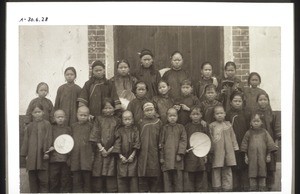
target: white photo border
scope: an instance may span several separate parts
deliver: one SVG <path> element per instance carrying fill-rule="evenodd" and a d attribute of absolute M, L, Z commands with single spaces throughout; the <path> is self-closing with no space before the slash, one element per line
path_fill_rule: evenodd
<path fill-rule="evenodd" d="M 6 118 L 7 122 L 6 135 L 6 156 L 8 184 L 7 189 L 8 193 L 20 193 L 19 166 L 19 147 L 17 142 L 19 142 L 19 103 L 15 103 L 19 101 L 19 80 L 15 78 L 19 71 L 19 25 L 146 25 L 207 26 L 272 26 L 281 27 L 281 87 L 282 137 L 282 180 L 282 191 L 277 193 L 291 193 L 292 189 L 292 159 L 293 147 L 292 142 L 293 117 L 292 113 L 293 101 L 294 42 L 293 3 L 218 3 L 182 2 L 91 2 L 62 3 L 57 2 L 47 3 L 20 3 L 7 3 L 7 32 L 6 43 L 7 47 L 6 56 L 6 79 L 7 109 Z M 48 17 L 48 22 L 20 22 L 20 19 L 26 17 Z"/>

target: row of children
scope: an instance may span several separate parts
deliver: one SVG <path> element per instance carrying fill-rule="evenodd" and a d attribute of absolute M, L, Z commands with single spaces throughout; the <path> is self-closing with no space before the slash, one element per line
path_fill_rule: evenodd
<path fill-rule="evenodd" d="M 280 128 L 278 120 L 271 109 L 268 95 L 261 89 L 257 87 L 261 81 L 259 74 L 251 73 L 248 80 L 250 88 L 243 88 L 235 75 L 236 65 L 232 62 L 226 63 L 225 70 L 226 78 L 218 80 L 212 76 L 212 65 L 207 62 L 201 65 L 201 79 L 195 85 L 190 81 L 187 73 L 182 69 L 183 59 L 180 52 L 174 52 L 171 57 L 172 68 L 164 74 L 162 80 L 158 71 L 154 69 L 153 60 L 153 54 L 148 50 L 143 50 L 140 55 L 141 63 L 139 71 L 132 76 L 129 72 L 130 66 L 127 60 L 119 61 L 117 66 L 118 74 L 110 80 L 105 79 L 105 67 L 99 60 L 92 64 L 92 77 L 87 81 L 82 89 L 74 83 L 76 76 L 76 70 L 72 67 L 65 69 L 65 77 L 67 82 L 58 89 L 54 109 L 51 101 L 45 98 L 49 89 L 46 83 L 38 84 L 37 91 L 39 97 L 31 101 L 27 113 L 29 124 L 26 131 L 21 156 L 27 156 L 27 165 L 32 191 L 41 192 L 36 186 L 42 187 L 47 185 L 41 179 L 46 178 L 45 171 L 46 167 L 40 165 L 48 162 L 41 158 L 57 136 L 54 129 L 48 130 L 50 124 L 37 124 L 41 120 L 55 121 L 54 126 L 60 126 L 56 118 L 58 113 L 63 114 L 64 119 L 63 126 L 70 126 L 75 143 L 74 147 L 69 158 L 73 179 L 73 191 L 89 191 L 90 187 L 95 192 L 115 192 L 138 191 L 142 192 L 151 191 L 163 191 L 161 183 L 165 184 L 164 191 L 172 191 L 173 186 L 167 183 L 175 181 L 176 191 L 207 191 L 211 189 L 220 190 L 223 185 L 223 190 L 248 190 L 249 186 L 248 176 L 252 178 L 257 177 L 267 178 L 267 186 L 271 187 L 274 182 L 274 173 L 276 161 L 276 154 L 272 154 L 267 170 L 261 167 L 265 162 L 261 159 L 274 149 L 263 152 L 257 150 L 257 154 L 248 152 L 247 147 L 259 145 L 259 149 L 266 150 L 264 146 L 265 138 L 261 138 L 260 143 L 254 142 L 252 136 L 259 134 L 267 134 L 265 128 L 277 145 L 280 138 Z M 213 154 L 209 154 L 207 158 L 197 158 L 190 151 L 182 158 L 186 150 L 184 143 L 179 154 L 177 135 L 188 133 L 187 137 L 182 137 L 188 145 L 188 140 L 193 131 L 206 132 L 212 139 L 213 144 L 212 149 Z M 246 132 L 250 127 L 250 112 L 256 112 L 262 123 L 262 127 L 257 127 L 262 133 L 250 133 L 249 142 L 246 147 L 241 144 Z M 125 134 L 114 135 L 116 131 L 121 133 L 120 121 L 116 121 L 120 114 L 120 98 L 126 98 L 130 101 L 127 108 L 131 112 L 125 111 L 122 118 Z M 53 133 L 51 141 L 45 140 L 41 137 L 33 136 L 31 131 L 41 135 L 45 133 L 37 133 L 40 129 L 48 133 Z M 263 174 L 257 174 L 252 164 L 254 155 L 260 158 L 259 172 L 268 172 L 267 176 Z M 49 173 L 60 172 L 69 168 L 59 166 L 54 171 L 51 164 L 59 161 L 54 162 L 50 154 L 50 164 Z M 221 145 L 228 147 L 226 143 L 234 141 L 236 135 L 237 144 L 232 145 L 230 157 Z M 180 186 L 182 181 L 181 170 L 188 172 L 201 172 L 202 176 L 184 173 L 184 189 Z M 138 126 L 133 130 L 126 129 L 126 117 L 134 118 L 134 123 L 127 126 Z M 218 122 L 216 109 L 220 111 L 223 118 L 231 122 L 225 122 L 221 125 L 213 122 Z M 44 119 L 35 119 L 34 112 L 38 103 Z M 81 117 L 93 118 L 93 125 L 89 121 L 86 128 L 82 126 Z M 137 173 L 129 167 L 136 157 L 144 160 L 138 159 Z M 125 144 L 119 147 L 114 144 L 118 141 L 118 136 L 127 139 Z M 173 130 L 171 118 L 178 114 L 177 129 Z M 200 125 L 194 126 L 193 114 L 200 115 Z M 116 156 L 119 150 L 128 150 L 116 158 L 106 160 L 109 155 Z M 50 182 L 51 191 L 56 191 L 59 179 L 55 176 L 56 185 Z M 221 135 L 225 131 L 230 131 L 231 125 L 234 131 L 231 136 Z M 244 152 L 248 153 L 249 169 L 244 160 L 245 156 Z M 166 159 L 162 153 L 165 149 L 168 154 L 174 154 Z M 81 143 L 86 146 L 90 145 L 90 151 L 85 147 L 75 148 Z M 168 125 L 172 134 L 163 134 Z M 252 181 L 249 189 L 254 189 L 256 181 Z M 171 145 L 166 146 L 162 143 L 164 138 Z M 129 180 L 120 178 L 125 176 L 136 177 Z M 119 163 L 127 166 L 126 170 L 119 167 Z M 69 184 L 61 183 L 62 187 L 70 188 Z M 122 189 L 132 184 L 131 190 Z M 115 116 L 105 113 L 113 110 Z M 263 179 L 260 187 L 265 189 Z M 131 131 L 135 131 L 135 135 L 128 135 Z M 161 174 L 160 168 L 168 173 Z M 113 99 L 108 103 L 106 97 Z M 194 181 L 198 182 L 197 186 L 193 186 Z M 224 179 L 220 182 L 222 172 Z M 218 146 L 214 146 L 215 142 L 219 142 Z M 113 166 L 118 161 L 118 167 Z M 127 91 L 134 91 L 133 95 Z M 234 83 L 228 86 L 229 81 Z M 210 130 L 204 130 L 209 126 Z M 150 108 L 149 102 L 153 103 Z M 231 165 L 233 172 L 231 176 Z M 82 112 L 87 114 L 78 114 Z"/>

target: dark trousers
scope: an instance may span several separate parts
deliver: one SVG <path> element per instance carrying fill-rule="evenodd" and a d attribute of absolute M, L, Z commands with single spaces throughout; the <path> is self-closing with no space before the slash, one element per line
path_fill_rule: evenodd
<path fill-rule="evenodd" d="M 207 175 L 206 171 L 198 171 L 196 172 L 184 172 L 184 191 L 187 192 L 195 192 L 195 191 L 199 192 L 203 192 L 207 191 L 208 187 L 207 179 Z"/>
<path fill-rule="evenodd" d="M 233 191 L 248 191 L 249 189 L 249 184 L 248 171 L 247 167 L 246 169 L 240 169 L 232 168 L 233 185 Z"/>
<path fill-rule="evenodd" d="M 28 173 L 29 178 L 29 182 L 30 192 L 33 193 L 45 193 L 49 192 L 49 184 L 48 171 L 46 170 L 29 170 Z"/>
<path fill-rule="evenodd" d="M 183 190 L 183 171 L 181 170 L 168 170 L 163 172 L 164 182 L 164 191 L 167 192 L 182 192 Z"/>
<path fill-rule="evenodd" d="M 87 193 L 91 192 L 91 171 L 83 170 L 79 170 L 81 171 L 73 171 L 73 192 L 78 193 Z"/>
<path fill-rule="evenodd" d="M 136 177 L 118 177 L 118 192 L 123 193 L 128 192 L 126 193 L 132 192 L 137 193 L 138 191 L 138 178 Z"/>
<path fill-rule="evenodd" d="M 158 192 L 159 186 L 159 178 L 158 176 L 156 177 L 139 177 L 138 180 L 139 188 L 139 192 Z"/>
<path fill-rule="evenodd" d="M 99 177 L 92 177 L 92 191 L 95 192 L 115 192 L 113 193 L 118 192 L 117 180 L 116 176 L 103 176 Z"/>
<path fill-rule="evenodd" d="M 62 193 L 67 193 L 71 192 L 71 181 L 70 170 L 66 162 L 53 162 L 55 163 L 50 163 L 49 167 L 50 185 L 50 192 L 55 193 L 64 192 Z"/>
<path fill-rule="evenodd" d="M 266 178 L 264 177 L 259 177 L 257 178 L 249 178 L 250 187 L 250 191 L 266 191 Z"/>

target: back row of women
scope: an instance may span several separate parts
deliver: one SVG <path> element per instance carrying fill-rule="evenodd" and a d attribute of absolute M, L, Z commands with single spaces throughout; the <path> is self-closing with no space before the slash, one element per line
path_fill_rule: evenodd
<path fill-rule="evenodd" d="M 130 63 L 126 60 L 117 61 L 117 74 L 110 80 L 105 79 L 105 65 L 99 61 L 92 62 L 92 77 L 85 83 L 82 89 L 74 83 L 77 74 L 74 68 L 70 67 L 65 70 L 65 76 L 67 83 L 59 87 L 54 106 L 46 96 L 49 90 L 48 85 L 42 81 L 37 87 L 38 98 L 32 100 L 27 110 L 27 122 L 21 156 L 26 157 L 31 192 L 47 192 L 50 184 L 50 192 L 70 192 L 72 187 L 74 192 L 120 192 L 225 191 L 272 190 L 276 165 L 276 152 L 281 135 L 280 120 L 272 111 L 268 94 L 258 87 L 262 81 L 260 75 L 254 72 L 249 75 L 248 87 L 244 87 L 240 80 L 235 76 L 236 66 L 234 62 L 226 62 L 225 67 L 225 77 L 218 79 L 212 76 L 212 65 L 208 62 L 201 64 L 201 77 L 199 81 L 192 82 L 187 72 L 182 69 L 183 61 L 182 53 L 176 51 L 171 56 L 171 68 L 162 75 L 153 67 L 153 55 L 150 50 L 144 49 L 140 54 L 141 65 L 138 71 L 130 74 Z M 211 151 L 206 157 L 198 158 L 190 151 L 189 138 L 195 132 L 204 132 L 211 138 L 212 144 Z M 64 133 L 72 134 L 75 144 L 70 154 L 62 157 L 53 149 L 53 142 L 55 138 Z M 42 130 L 42 142 L 31 132 Z M 51 149 L 50 156 L 45 152 Z M 40 115 L 35 113 L 41 111 Z M 69 167 L 72 173 L 68 172 Z"/>

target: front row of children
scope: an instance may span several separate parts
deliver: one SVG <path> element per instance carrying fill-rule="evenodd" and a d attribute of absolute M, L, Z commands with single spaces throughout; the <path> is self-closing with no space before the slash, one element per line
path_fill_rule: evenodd
<path fill-rule="evenodd" d="M 38 103 L 32 107 L 31 113 L 33 117 L 33 121 L 27 127 L 21 151 L 21 156 L 28 158 L 26 163 L 29 176 L 30 193 L 46 192 L 152 192 L 210 191 L 231 191 L 233 187 L 234 167 L 238 164 L 236 155 L 241 155 L 248 168 L 249 186 L 250 190 L 266 190 L 266 183 L 268 175 L 267 163 L 271 162 L 273 152 L 278 149 L 269 133 L 263 127 L 263 120 L 260 113 L 251 114 L 251 129 L 247 131 L 239 144 L 233 127 L 235 122 L 224 121 L 226 114 L 222 105 L 213 106 L 212 111 L 215 121 L 211 122 L 208 129 L 202 119 L 203 111 L 200 106 L 192 106 L 189 116 L 192 121 L 184 125 L 178 123 L 178 110 L 172 107 L 168 109 L 166 115 L 167 123 L 165 124 L 158 118 L 153 103 L 147 102 L 142 105 L 143 116 L 136 126 L 134 122 L 134 114 L 127 110 L 122 113 L 122 121 L 114 113 L 115 108 L 113 100 L 106 98 L 104 102 L 103 114 L 95 119 L 94 125 L 89 122 L 89 109 L 85 106 L 79 107 L 77 113 L 78 122 L 74 123 L 70 128 L 64 125 L 65 113 L 61 110 L 57 110 L 54 115 L 55 123 L 52 127 L 49 122 L 43 119 L 43 107 Z M 195 132 L 204 132 L 211 138 L 212 146 L 208 157 L 198 158 L 191 151 L 187 152 L 190 147 L 188 139 Z M 62 134 L 70 134 L 74 140 L 74 146 L 72 151 L 67 155 L 59 154 L 53 147 L 54 139 Z M 240 94 L 231 95 L 231 105 L 237 108 L 241 105 L 240 101 Z M 258 100 L 264 101 L 265 94 L 258 96 Z M 239 121 L 240 114 L 233 119 Z"/>

